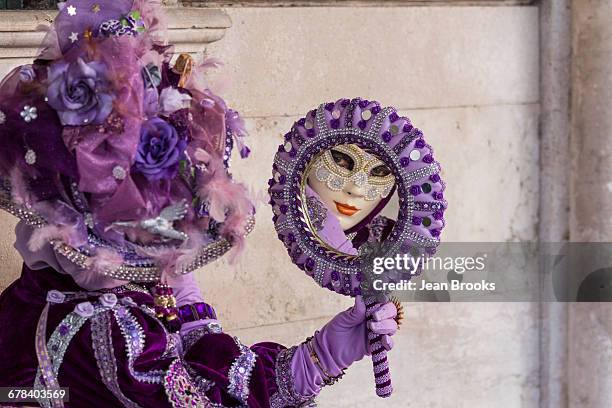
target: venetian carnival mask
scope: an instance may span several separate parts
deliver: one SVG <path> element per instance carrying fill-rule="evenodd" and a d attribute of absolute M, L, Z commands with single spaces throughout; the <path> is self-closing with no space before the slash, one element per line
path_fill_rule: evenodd
<path fill-rule="evenodd" d="M 395 178 L 390 169 L 384 162 L 374 155 L 367 152 L 355 144 L 337 145 L 323 152 L 314 160 L 307 177 L 308 184 L 321 199 L 322 203 L 336 216 L 343 230 L 347 230 L 356 225 L 371 213 L 391 192 L 395 183 Z"/>

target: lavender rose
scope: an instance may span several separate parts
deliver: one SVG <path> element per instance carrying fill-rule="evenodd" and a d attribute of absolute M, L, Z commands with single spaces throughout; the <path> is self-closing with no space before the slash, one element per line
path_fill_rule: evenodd
<path fill-rule="evenodd" d="M 106 77 L 106 66 L 99 62 L 85 62 L 80 58 L 75 62 L 70 63 L 64 62 L 59 62 L 50 66 L 48 70 L 48 78 L 49 84 L 47 95 L 49 105 L 56 110 L 63 125 L 78 126 L 88 124 L 101 124 L 111 113 L 114 96 L 109 93 L 110 85 Z"/>
<path fill-rule="evenodd" d="M 141 172 L 149 181 L 156 181 L 162 179 L 169 179 L 174 177 L 178 168 L 179 161 L 183 157 L 187 142 L 179 136 L 176 130 L 173 126 L 161 119 L 156 117 L 147 121 L 142 124 L 139 144 L 136 155 L 134 166 L 136 170 Z"/>

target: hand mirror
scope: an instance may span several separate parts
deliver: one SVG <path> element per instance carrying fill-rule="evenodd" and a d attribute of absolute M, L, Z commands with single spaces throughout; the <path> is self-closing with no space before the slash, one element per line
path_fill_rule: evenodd
<path fill-rule="evenodd" d="M 355 296 L 363 293 L 368 309 L 376 303 L 366 275 L 371 275 L 373 257 L 394 258 L 399 254 L 434 254 L 444 224 L 443 215 L 447 205 L 442 194 L 445 186 L 439 176 L 440 166 L 434 159 L 432 148 L 426 143 L 422 132 L 411 124 L 410 120 L 397 114 L 393 107 L 382 108 L 377 102 L 357 98 L 352 100 L 344 99 L 320 105 L 294 124 L 275 156 L 269 190 L 276 230 L 294 263 L 312 277 L 321 286 L 344 295 Z M 392 393 L 384 349 L 379 353 L 373 352 L 377 395 L 385 397 Z M 413 270 L 386 278 L 391 281 L 409 278 L 419 271 Z M 373 350 L 378 350 L 375 337 L 369 339 Z"/>

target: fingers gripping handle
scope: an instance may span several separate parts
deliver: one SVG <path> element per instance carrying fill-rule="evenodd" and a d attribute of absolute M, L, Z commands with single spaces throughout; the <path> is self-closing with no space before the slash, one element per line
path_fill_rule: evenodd
<path fill-rule="evenodd" d="M 384 398 L 391 396 L 393 390 L 387 358 L 387 352 L 381 342 L 383 336 L 375 333 L 372 330 L 368 329 L 367 335 L 372 357 L 376 389 L 376 393 L 379 397 Z M 369 297 L 364 299 L 366 306 L 366 318 L 369 323 L 373 318 L 372 314 L 373 314 L 377 301 L 376 297 Z"/>

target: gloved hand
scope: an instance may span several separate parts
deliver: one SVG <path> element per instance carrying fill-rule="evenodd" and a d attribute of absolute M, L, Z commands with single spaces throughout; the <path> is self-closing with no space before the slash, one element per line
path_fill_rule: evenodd
<path fill-rule="evenodd" d="M 362 297 L 357 295 L 354 306 L 338 314 L 318 332 L 316 332 L 312 340 L 312 345 L 322 367 L 317 367 L 310 355 L 307 343 L 300 345 L 293 356 L 292 367 L 295 391 L 302 395 L 317 395 L 324 383 L 324 374 L 321 368 L 331 377 L 335 377 L 341 374 L 343 369 L 347 368 L 353 363 L 370 354 L 366 327 L 383 337 L 381 341 L 386 350 L 390 350 L 393 346 L 392 336 L 397 331 L 397 324 L 394 319 L 397 313 L 395 305 L 390 302 L 380 304 L 373 314 L 373 320 L 366 324 L 366 307 Z"/>

